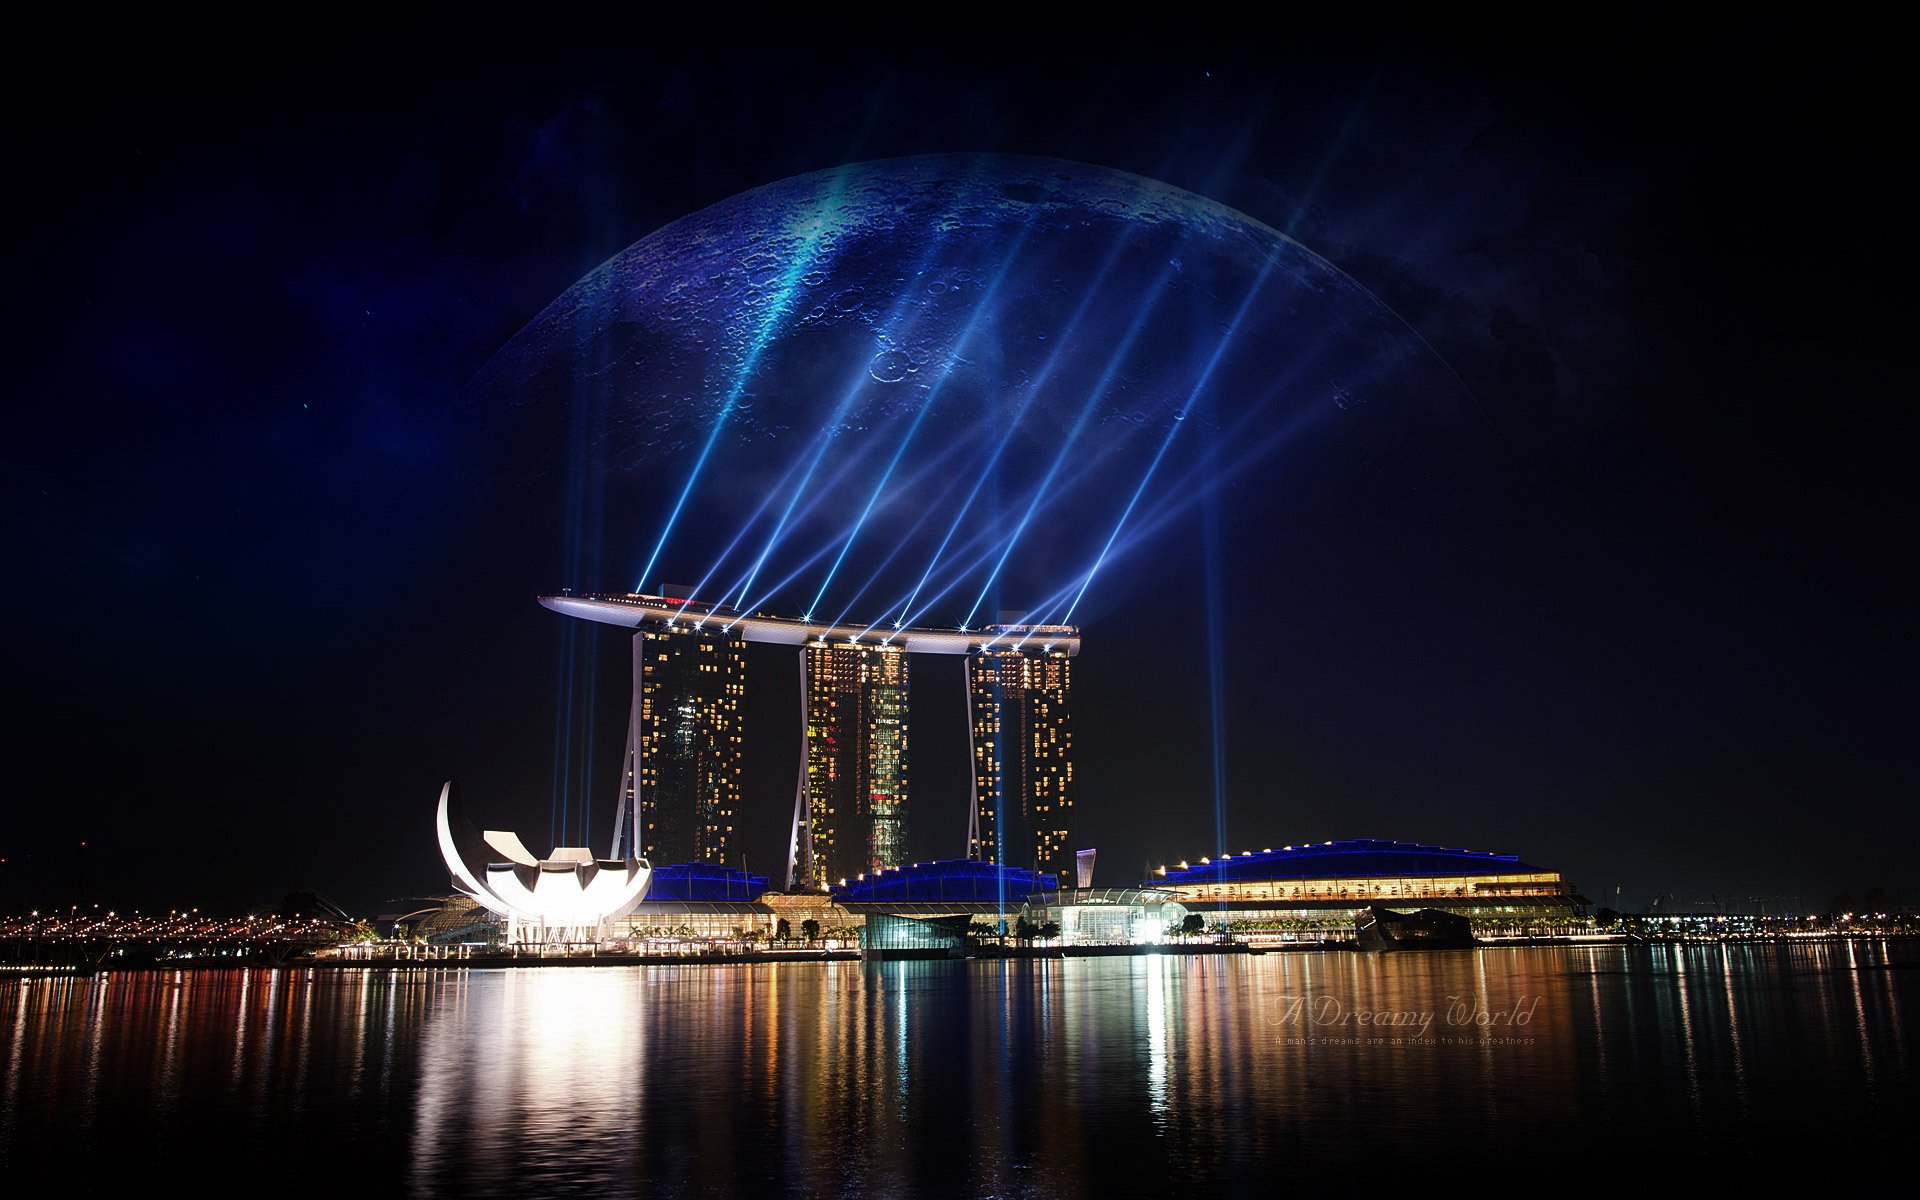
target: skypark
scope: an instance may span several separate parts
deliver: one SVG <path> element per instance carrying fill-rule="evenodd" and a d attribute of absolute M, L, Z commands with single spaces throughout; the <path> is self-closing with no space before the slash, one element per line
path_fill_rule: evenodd
<path fill-rule="evenodd" d="M 1079 629 L 1066 625 L 995 624 L 977 630 L 916 627 L 893 628 L 744 614 L 733 609 L 692 600 L 637 593 L 620 594 L 546 595 L 538 597 L 539 604 L 563 615 L 631 629 L 651 621 L 731 630 L 748 642 L 802 647 L 817 642 L 899 648 L 911 653 L 967 655 L 989 650 L 1024 649 L 1075 656 L 1081 647 Z"/>

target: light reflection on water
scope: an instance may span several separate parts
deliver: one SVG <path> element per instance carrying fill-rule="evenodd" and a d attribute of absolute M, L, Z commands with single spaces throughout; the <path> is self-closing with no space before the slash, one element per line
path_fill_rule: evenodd
<path fill-rule="evenodd" d="M 1384 1171 L 1553 1164 L 1571 1150 L 1682 1135 L 1700 1149 L 1755 1150 L 1840 1138 L 1856 1149 L 1886 1148 L 1917 1113 L 1907 1028 L 1914 1006 L 1913 946 L 1868 943 L 1504 949 L 1403 955 L 1307 954 L 918 964 L 536 969 L 513 971 L 152 973 L 0 985 L 6 1080 L 0 1095 L 0 1147 L 11 1178 L 192 1171 L 201 1179 L 316 1170 L 336 1185 L 423 1194 L 946 1193 L 1053 1196 L 1200 1188 L 1245 1189 Z M 1767 1175 L 1765 1155 L 1702 1158 L 1716 1182 Z M 1359 1026 L 1344 1014 L 1432 1014 L 1430 1026 Z M 1479 1013 L 1511 1013 L 1516 1024 L 1477 1024 Z"/>

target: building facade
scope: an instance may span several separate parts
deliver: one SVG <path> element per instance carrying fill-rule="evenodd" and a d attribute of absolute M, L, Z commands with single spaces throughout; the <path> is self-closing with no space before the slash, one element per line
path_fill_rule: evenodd
<path fill-rule="evenodd" d="M 914 654 L 966 656 L 972 765 L 966 857 L 1046 873 L 1060 883 L 1082 882 L 1070 843 L 1074 808 L 1070 660 L 1081 648 L 1076 627 L 1005 623 L 980 629 L 892 628 L 776 617 L 692 600 L 682 588 L 665 595 L 642 593 L 540 596 L 542 606 L 570 617 L 634 630 L 634 700 L 613 854 L 638 852 L 659 862 L 725 862 L 737 803 L 745 643 L 795 648 L 801 656 L 804 736 L 783 885 L 818 893 L 836 881 L 899 866 L 908 856 L 908 660 Z"/>
<path fill-rule="evenodd" d="M 1078 879 L 1071 835 L 1074 806 L 1071 695 L 1071 656 L 1061 642 L 1076 631 L 1060 626 L 994 626 L 987 631 L 999 638 L 968 658 L 969 717 L 974 765 L 974 794 L 968 853 L 970 858 L 1038 871 L 1068 883 Z"/>
<path fill-rule="evenodd" d="M 1252 934 L 1308 930 L 1350 932 L 1358 913 L 1372 905 L 1408 910 L 1432 908 L 1470 918 L 1476 930 L 1531 929 L 1546 931 L 1572 927 L 1587 904 L 1559 872 L 1530 865 L 1514 855 L 1373 839 L 1308 844 L 1225 855 L 1161 867 L 1144 886 L 1165 891 L 1227 932 Z"/>
<path fill-rule="evenodd" d="M 806 812 L 809 870 L 801 885 L 815 887 L 899 866 L 906 860 L 909 810 L 908 707 L 908 655 L 899 647 L 832 644 L 821 639 L 804 647 L 804 684 L 806 707 Z"/>
<path fill-rule="evenodd" d="M 644 622 L 633 636 L 632 696 L 620 802 L 613 842 L 613 857 L 635 855 L 660 863 L 728 863 L 733 853 L 734 820 L 740 801 L 745 680 L 745 641 L 714 622 L 704 627 L 666 620 Z"/>
<path fill-rule="evenodd" d="M 1159 943 L 1178 935 L 1188 911 L 1169 890 L 1141 888 L 1076 888 L 1045 893 L 1029 901 L 1026 915 L 1031 925 L 1053 924 L 1059 926 L 1058 942 L 1068 945 L 1134 945 Z"/>

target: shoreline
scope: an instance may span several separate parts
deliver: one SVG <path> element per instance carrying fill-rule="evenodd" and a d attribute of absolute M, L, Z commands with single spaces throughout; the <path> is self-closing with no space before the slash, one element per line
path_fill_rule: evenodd
<path fill-rule="evenodd" d="M 1164 956 L 1255 956 L 1276 953 L 1363 953 L 1353 941 L 1283 943 L 1256 946 L 1244 943 L 1160 944 L 1018 948 L 995 947 L 989 952 L 950 957 L 900 955 L 864 960 L 860 950 L 823 950 L 817 953 L 761 952 L 698 954 L 648 954 L 614 953 L 582 955 L 492 954 L 442 958 L 389 957 L 302 959 L 273 963 L 214 958 L 164 960 L 109 966 L 91 970 L 76 966 L 0 966 L 0 980 L 89 978 L 98 975 L 191 971 L 272 970 L 352 971 L 356 970 L 423 971 L 669 966 L 713 966 L 920 961 L 981 962 Z M 1480 942 L 1471 951 L 1559 946 L 1568 948 L 1691 945 L 1831 943 L 1851 941 L 1906 942 L 1920 939 L 1920 935 L 1895 933 L 1725 938 L 1695 937 L 1621 939 L 1568 938 L 1519 938 Z M 1399 955 L 1446 952 L 1400 950 Z"/>

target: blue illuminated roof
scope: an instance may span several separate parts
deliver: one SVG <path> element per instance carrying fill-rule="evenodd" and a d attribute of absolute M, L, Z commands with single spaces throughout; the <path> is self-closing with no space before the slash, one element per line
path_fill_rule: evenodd
<path fill-rule="evenodd" d="M 645 897 L 646 902 L 704 902 L 753 901 L 769 889 L 769 877 L 705 863 L 684 863 L 655 867 Z"/>
<path fill-rule="evenodd" d="M 1033 893 L 1056 890 L 1057 882 L 1052 875 L 980 861 L 962 859 L 937 861 L 889 869 L 830 887 L 833 898 L 841 903 L 926 902 L 983 903 L 1016 902 Z"/>
<path fill-rule="evenodd" d="M 1167 867 L 1164 875 L 1149 881 L 1149 886 L 1178 883 L 1247 882 L 1264 880 L 1533 873 L 1541 869 L 1520 861 L 1516 855 L 1448 848 L 1405 842 L 1371 839 L 1357 839 L 1296 846 L 1225 856 L 1208 863 L 1195 861 L 1181 868 Z"/>

